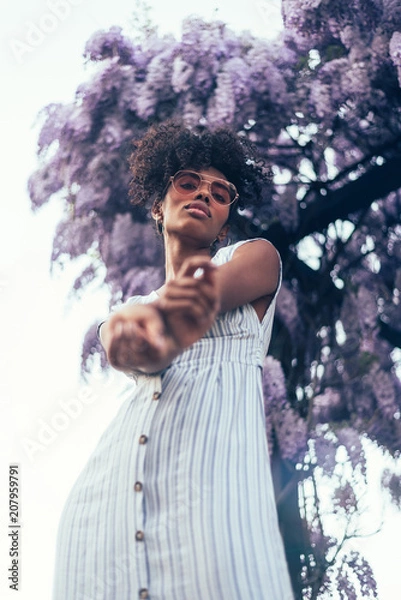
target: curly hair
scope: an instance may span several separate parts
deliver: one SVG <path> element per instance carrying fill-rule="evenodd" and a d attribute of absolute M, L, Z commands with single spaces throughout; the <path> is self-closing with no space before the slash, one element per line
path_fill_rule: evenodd
<path fill-rule="evenodd" d="M 129 193 L 132 204 L 150 208 L 154 202 L 161 201 L 170 177 L 179 170 L 188 168 L 200 170 L 211 166 L 223 173 L 227 179 L 235 185 L 239 194 L 239 201 L 233 205 L 243 208 L 250 202 L 254 205 L 259 202 L 263 183 L 269 180 L 270 172 L 257 157 L 250 142 L 227 128 L 211 130 L 201 126 L 190 129 L 174 120 L 150 128 L 141 140 L 134 142 L 134 150 L 129 158 L 129 163 L 132 176 Z"/>

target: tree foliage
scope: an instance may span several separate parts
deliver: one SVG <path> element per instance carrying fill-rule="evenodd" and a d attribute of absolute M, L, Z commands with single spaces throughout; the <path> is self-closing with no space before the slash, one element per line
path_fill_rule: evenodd
<path fill-rule="evenodd" d="M 38 208 L 55 195 L 62 197 L 66 213 L 54 236 L 53 261 L 87 256 L 86 266 L 74 286 L 77 292 L 101 275 L 110 289 L 111 303 L 158 286 L 162 276 L 162 255 L 147 214 L 127 201 L 129 177 L 127 159 L 132 140 L 141 136 L 150 124 L 171 117 L 182 117 L 187 124 L 229 125 L 250 138 L 275 174 L 260 208 L 251 207 L 237 214 L 231 237 L 265 236 L 277 246 L 283 258 L 283 283 L 278 302 L 276 324 L 265 372 L 266 426 L 272 457 L 278 509 L 294 588 L 298 598 L 337 598 L 378 597 L 370 566 L 359 554 L 347 553 L 346 540 L 361 533 L 358 517 L 366 500 L 366 460 L 363 439 L 369 439 L 396 459 L 401 447 L 401 386 L 399 377 L 401 337 L 401 6 L 396 0 L 282 0 L 284 30 L 274 42 L 256 38 L 248 33 L 234 33 L 222 22 L 205 22 L 194 17 L 183 21 L 181 39 L 158 35 L 154 27 L 145 35 L 127 36 L 117 27 L 95 33 L 86 45 L 84 56 L 88 64 L 88 77 L 78 88 L 73 103 L 47 106 L 43 111 L 38 146 L 39 166 L 28 182 L 33 208 Z M 386 470 L 382 480 L 396 505 L 400 506 L 400 475 Z M 99 350 L 92 327 L 85 339 L 84 360 L 88 365 Z M 330 515 L 336 515 L 336 527 L 330 526 Z"/>

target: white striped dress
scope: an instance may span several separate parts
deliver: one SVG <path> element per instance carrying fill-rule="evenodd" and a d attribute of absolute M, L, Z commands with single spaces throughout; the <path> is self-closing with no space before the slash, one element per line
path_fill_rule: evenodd
<path fill-rule="evenodd" d="M 264 424 L 261 371 L 270 340 L 275 300 L 261 322 L 250 304 L 221 315 L 207 334 L 173 361 L 172 365 L 160 375 L 140 376 L 132 393 L 106 431 L 73 488 L 63 512 L 59 528 L 53 600 L 131 600 L 143 598 L 158 600 L 290 600 L 292 595 L 276 513 Z M 229 261 L 239 244 L 220 249 L 213 260 L 217 265 Z M 157 298 L 153 291 L 149 296 L 131 298 L 130 303 L 148 302 Z"/>

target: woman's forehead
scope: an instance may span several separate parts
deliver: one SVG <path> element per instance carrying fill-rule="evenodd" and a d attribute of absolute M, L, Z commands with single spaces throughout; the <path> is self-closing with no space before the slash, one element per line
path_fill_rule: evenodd
<path fill-rule="evenodd" d="M 221 179 L 227 180 L 227 178 L 224 173 L 212 166 L 207 166 L 209 167 L 193 168 L 189 169 L 192 170 L 200 174 L 200 175 L 204 175 L 209 177 L 213 177 Z"/>

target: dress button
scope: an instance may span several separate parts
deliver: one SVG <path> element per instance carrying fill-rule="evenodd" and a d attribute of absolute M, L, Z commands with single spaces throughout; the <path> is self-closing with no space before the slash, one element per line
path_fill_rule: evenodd
<path fill-rule="evenodd" d="M 139 439 L 139 443 L 143 445 L 143 444 L 147 444 L 146 443 L 148 439 L 148 438 L 145 434 L 141 435 Z"/>
<path fill-rule="evenodd" d="M 153 400 L 158 400 L 161 396 L 161 392 L 157 391 L 153 393 Z"/>
<path fill-rule="evenodd" d="M 139 591 L 139 597 L 141 600 L 146 599 L 150 598 L 148 590 L 145 588 L 144 588 Z"/>
<path fill-rule="evenodd" d="M 142 491 L 143 487 L 142 483 L 138 481 L 134 484 L 134 489 L 137 493 L 138 492 Z"/>
<path fill-rule="evenodd" d="M 137 541 L 143 541 L 144 539 L 144 532 L 139 530 L 138 530 L 135 535 L 136 542 Z"/>

